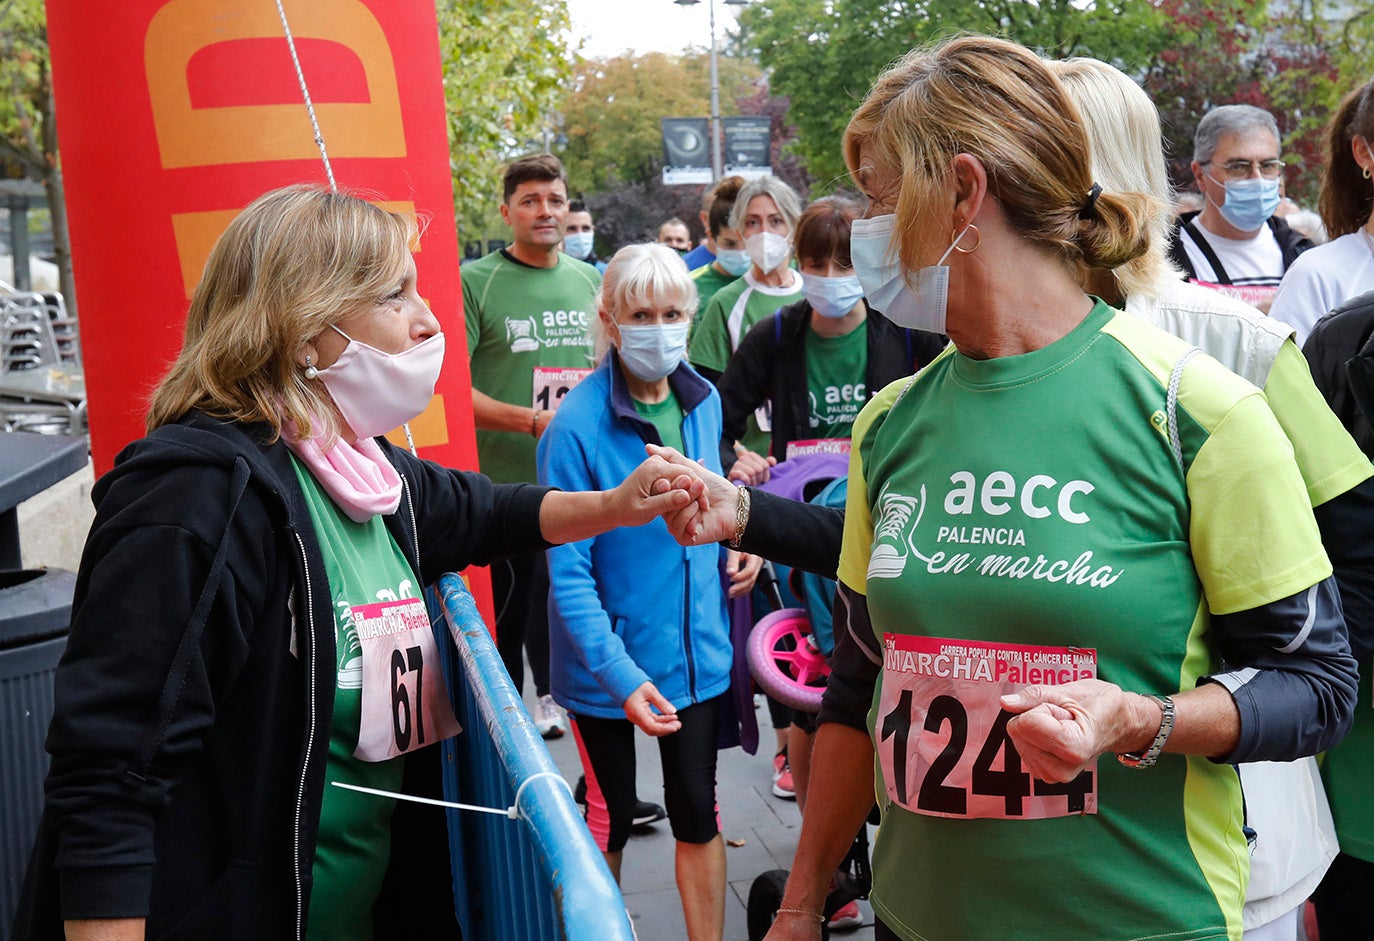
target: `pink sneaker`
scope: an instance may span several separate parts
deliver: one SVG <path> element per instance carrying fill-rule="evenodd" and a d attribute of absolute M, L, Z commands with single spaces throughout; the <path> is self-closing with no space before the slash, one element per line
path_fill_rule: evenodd
<path fill-rule="evenodd" d="M 851 901 L 835 911 L 828 923 L 829 931 L 849 931 L 861 926 L 864 922 L 856 901 Z"/>
<path fill-rule="evenodd" d="M 787 758 L 786 751 L 777 754 L 773 760 L 772 787 L 772 793 L 777 797 L 788 800 L 795 800 L 795 790 L 792 773 Z"/>

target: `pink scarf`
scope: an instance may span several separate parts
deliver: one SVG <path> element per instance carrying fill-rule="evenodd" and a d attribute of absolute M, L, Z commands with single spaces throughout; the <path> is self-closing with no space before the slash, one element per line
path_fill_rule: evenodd
<path fill-rule="evenodd" d="M 354 522 L 365 523 L 375 515 L 390 515 L 398 509 L 402 487 L 400 476 L 387 460 L 373 438 L 360 439 L 356 445 L 351 445 L 340 436 L 327 451 L 321 448 L 319 437 L 300 440 L 288 432 L 284 436 L 289 448 L 302 461 L 340 509 Z"/>

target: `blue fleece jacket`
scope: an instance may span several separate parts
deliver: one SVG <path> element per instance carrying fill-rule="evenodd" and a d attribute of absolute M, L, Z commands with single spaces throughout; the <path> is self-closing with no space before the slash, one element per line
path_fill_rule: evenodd
<path fill-rule="evenodd" d="M 728 689 L 732 655 L 724 594 L 719 569 L 721 548 L 715 544 L 685 548 L 677 544 L 661 519 L 639 527 L 616 529 L 591 539 L 548 549 L 550 575 L 549 616 L 552 696 L 573 714 L 607 718 L 623 717 L 623 702 L 647 679 L 678 708 L 715 697 Z M 536 448 L 539 482 L 569 491 L 608 489 L 621 483 L 645 458 L 644 443 L 661 443 L 656 428 L 636 413 L 614 348 L 596 370 L 567 394 Z M 684 411 L 682 431 L 687 454 L 719 474 L 720 400 L 714 388 L 683 362 L 668 380 Z"/>

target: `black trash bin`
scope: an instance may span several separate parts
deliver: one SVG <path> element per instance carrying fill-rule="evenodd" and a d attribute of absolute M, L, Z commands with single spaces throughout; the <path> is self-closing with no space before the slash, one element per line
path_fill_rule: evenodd
<path fill-rule="evenodd" d="M 0 435 L 0 941 L 8 937 L 42 807 L 42 786 L 49 762 L 43 745 L 53 709 L 53 677 L 65 644 L 76 575 L 61 569 L 21 569 L 16 505 L 84 467 L 88 456 L 85 439 L 12 432 Z"/>

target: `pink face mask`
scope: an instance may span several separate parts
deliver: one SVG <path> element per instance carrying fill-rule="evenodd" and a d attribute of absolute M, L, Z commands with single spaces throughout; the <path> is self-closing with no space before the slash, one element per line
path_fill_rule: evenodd
<path fill-rule="evenodd" d="M 348 344 L 334 364 L 318 373 L 341 415 L 358 438 L 369 438 L 384 434 L 415 418 L 426 408 L 433 395 L 443 362 L 445 346 L 444 333 L 439 333 L 400 353 L 389 354 L 350 337 L 337 327 L 330 327 L 348 340 Z"/>

